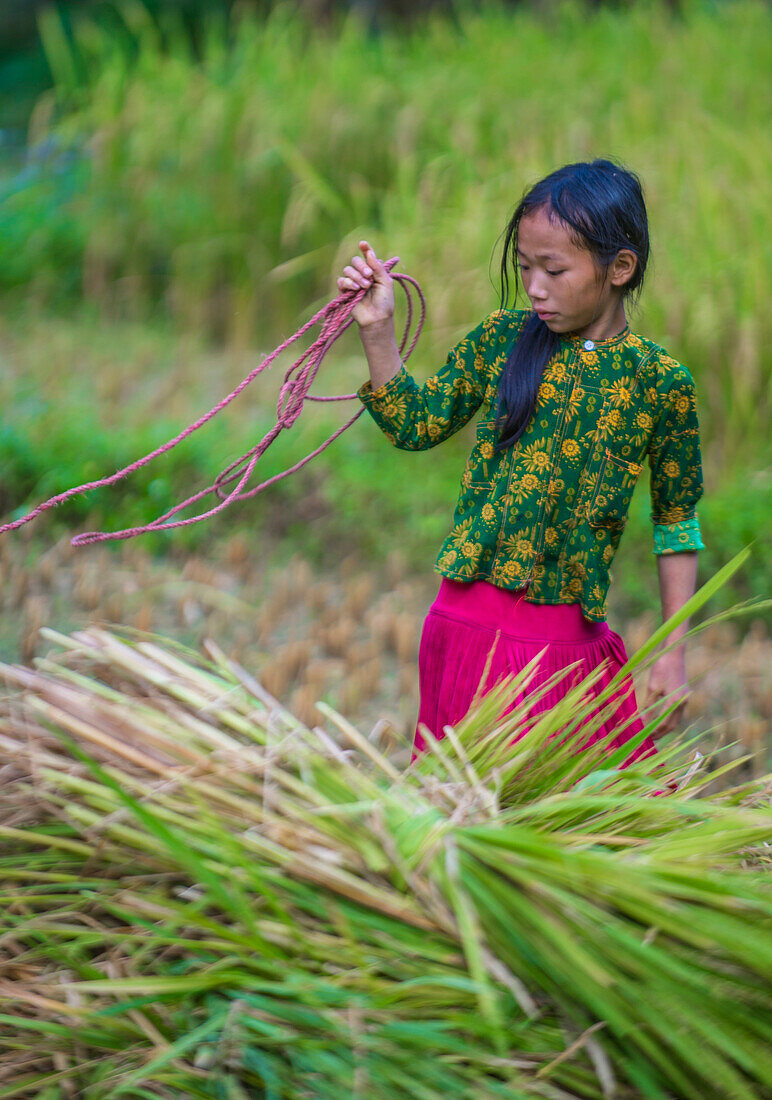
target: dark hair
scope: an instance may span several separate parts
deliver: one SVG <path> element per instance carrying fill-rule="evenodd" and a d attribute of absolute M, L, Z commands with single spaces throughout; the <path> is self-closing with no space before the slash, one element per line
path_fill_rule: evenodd
<path fill-rule="evenodd" d="M 509 294 L 507 266 L 510 257 L 514 268 L 515 300 L 518 292 L 517 237 L 522 216 L 544 207 L 571 229 L 574 242 L 591 253 L 601 267 L 607 268 L 622 248 L 634 252 L 638 260 L 634 273 L 622 289 L 623 296 L 640 293 L 650 249 L 647 216 L 640 181 L 635 174 L 607 159 L 565 165 L 538 182 L 524 194 L 507 225 L 501 267 L 501 307 L 505 309 Z M 497 417 L 503 425 L 497 448 L 502 449 L 515 443 L 527 426 L 534 412 L 537 394 L 545 366 L 558 350 L 560 338 L 535 313 L 526 320 L 504 367 L 498 391 Z"/>

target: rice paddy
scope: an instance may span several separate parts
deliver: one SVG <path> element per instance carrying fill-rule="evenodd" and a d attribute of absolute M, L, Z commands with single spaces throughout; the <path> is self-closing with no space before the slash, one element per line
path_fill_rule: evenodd
<path fill-rule="evenodd" d="M 495 305 L 496 240 L 525 184 L 562 161 L 605 153 L 620 157 L 644 177 L 653 235 L 653 264 L 633 328 L 663 343 L 696 377 L 707 488 L 699 511 L 707 547 L 700 559 L 706 577 L 754 539 L 753 556 L 731 599 L 770 589 L 772 558 L 763 535 L 770 511 L 768 271 L 768 130 L 760 84 L 769 68 L 771 25 L 767 6 L 742 0 L 720 5 L 550 6 L 542 10 L 488 5 L 407 29 L 370 33 L 353 17 L 313 28 L 286 5 L 262 21 L 238 8 L 230 23 L 212 17 L 193 48 L 169 11 L 158 34 L 140 3 L 126 5 L 106 22 L 89 9 L 67 37 L 54 10 L 40 24 L 53 82 L 30 117 L 28 161 L 18 173 L 0 160 L 0 289 L 4 304 L 0 350 L 0 508 L 5 514 L 124 464 L 168 438 L 214 402 L 333 293 L 335 276 L 363 234 L 420 280 L 428 299 L 427 325 L 411 365 L 420 381 L 442 363 L 449 348 Z M 269 501 L 228 515 L 246 534 L 283 532 L 286 553 L 329 562 L 343 541 L 363 563 L 380 569 L 396 546 L 406 552 L 408 577 L 428 569 L 444 533 L 470 437 L 464 432 L 427 456 L 396 455 L 364 419 L 320 459 L 296 490 L 293 478 L 272 490 Z M 146 522 L 253 443 L 273 411 L 270 380 L 261 380 L 228 416 L 123 486 L 70 505 L 63 522 Z M 615 578 L 625 622 L 657 610 L 645 489 L 636 494 Z M 352 332 L 325 365 L 318 392 L 349 392 L 365 379 L 365 364 Z M 303 441 L 290 443 L 265 464 L 270 476 L 329 433 L 331 417 L 317 409 L 302 421 Z M 389 493 L 372 492 L 388 468 Z"/>

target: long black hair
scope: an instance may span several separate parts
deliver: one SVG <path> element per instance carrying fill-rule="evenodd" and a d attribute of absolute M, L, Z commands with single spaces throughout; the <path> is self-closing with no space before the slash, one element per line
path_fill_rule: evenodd
<path fill-rule="evenodd" d="M 502 308 L 506 307 L 509 296 L 508 262 L 514 267 L 515 301 L 518 287 L 517 236 L 523 215 L 544 208 L 570 228 L 575 243 L 591 253 L 601 268 L 607 269 L 622 248 L 631 251 L 638 257 L 634 273 L 622 289 L 622 296 L 640 293 L 650 249 L 647 216 L 640 181 L 634 173 L 608 160 L 598 159 L 564 166 L 538 182 L 523 195 L 506 228 L 500 275 Z M 497 418 L 503 426 L 496 448 L 502 449 L 515 443 L 527 426 L 534 412 L 537 394 L 545 366 L 558 349 L 560 338 L 534 313 L 526 321 L 504 367 L 498 390 Z"/>

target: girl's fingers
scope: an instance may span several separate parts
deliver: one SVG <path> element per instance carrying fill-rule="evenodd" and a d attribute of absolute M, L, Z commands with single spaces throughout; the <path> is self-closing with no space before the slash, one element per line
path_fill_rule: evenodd
<path fill-rule="evenodd" d="M 374 251 L 367 241 L 360 241 L 360 247 L 364 254 L 367 261 L 372 267 L 377 275 L 381 276 L 385 274 L 385 270 L 382 263 L 377 257 Z"/>
<path fill-rule="evenodd" d="M 358 243 L 364 256 L 356 256 L 352 257 L 351 263 L 344 268 L 342 276 L 338 278 L 338 286 L 340 290 L 357 290 L 361 288 L 369 289 L 376 283 L 387 283 L 386 270 L 367 241 L 363 240 Z"/>
<path fill-rule="evenodd" d="M 365 261 L 365 260 L 359 257 L 353 257 L 352 263 L 356 268 L 366 276 L 371 277 L 373 272 L 371 268 Z"/>
<path fill-rule="evenodd" d="M 372 282 L 372 278 L 362 273 L 359 269 L 348 264 L 344 269 L 344 275 L 354 281 L 357 286 L 369 287 Z"/>

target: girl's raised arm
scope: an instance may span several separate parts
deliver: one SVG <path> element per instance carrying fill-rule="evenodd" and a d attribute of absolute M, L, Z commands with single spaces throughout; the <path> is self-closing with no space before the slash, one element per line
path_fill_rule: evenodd
<path fill-rule="evenodd" d="M 390 441 L 402 449 L 423 450 L 440 443 L 462 427 L 474 414 L 482 402 L 487 379 L 482 346 L 489 319 L 485 319 L 451 350 L 443 368 L 420 388 L 401 362 L 393 324 L 394 304 L 393 281 L 367 241 L 360 241 L 363 257 L 354 257 L 338 280 L 339 290 L 369 288 L 353 311 L 370 369 L 370 380 L 358 389 L 359 396 L 375 421 Z"/>
<path fill-rule="evenodd" d="M 362 240 L 359 245 L 364 256 L 352 258 L 351 264 L 345 267 L 342 276 L 338 278 L 338 286 L 341 291 L 368 288 L 368 292 L 353 309 L 352 316 L 359 326 L 359 332 L 368 362 L 372 387 L 376 390 L 392 378 L 399 371 L 401 363 L 394 330 L 394 303 L 393 280 L 367 241 Z"/>

